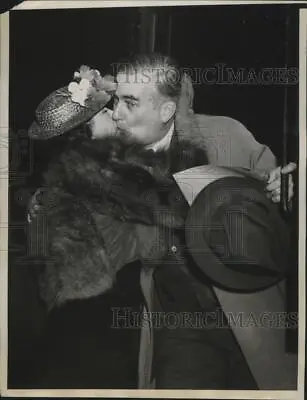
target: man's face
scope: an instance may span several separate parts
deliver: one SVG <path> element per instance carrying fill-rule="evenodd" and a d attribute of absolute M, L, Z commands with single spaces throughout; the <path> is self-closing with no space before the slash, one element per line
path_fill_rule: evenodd
<path fill-rule="evenodd" d="M 159 140 L 164 136 L 165 132 L 164 128 L 166 123 L 161 112 L 164 100 L 157 90 L 155 83 L 155 78 L 149 74 L 145 77 L 141 72 L 137 72 L 131 75 L 124 73 L 118 73 L 117 78 L 118 87 L 115 94 L 114 103 L 113 118 L 118 128 L 129 140 L 146 145 L 151 144 Z"/>

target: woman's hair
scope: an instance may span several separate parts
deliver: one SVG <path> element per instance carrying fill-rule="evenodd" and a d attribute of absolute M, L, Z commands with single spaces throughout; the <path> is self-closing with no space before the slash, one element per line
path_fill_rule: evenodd
<path fill-rule="evenodd" d="M 55 136 L 47 140 L 39 140 L 34 142 L 36 147 L 35 151 L 41 156 L 36 160 L 36 164 L 38 163 L 41 165 L 40 170 L 43 171 L 49 168 L 48 166 L 51 161 L 58 159 L 59 155 L 66 151 L 70 148 L 73 144 L 77 146 L 83 142 L 89 142 L 91 138 L 91 132 L 89 126 L 85 124 L 81 124 L 59 136 Z"/>
<path fill-rule="evenodd" d="M 92 133 L 88 124 L 87 123 L 83 123 L 72 129 L 68 132 L 65 134 L 68 140 L 82 140 L 80 141 L 91 139 L 92 135 Z"/>

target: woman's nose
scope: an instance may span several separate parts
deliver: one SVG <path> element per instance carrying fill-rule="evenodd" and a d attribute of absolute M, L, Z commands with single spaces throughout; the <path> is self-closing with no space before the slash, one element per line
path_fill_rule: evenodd
<path fill-rule="evenodd" d="M 114 107 L 112 115 L 112 119 L 115 121 L 117 121 L 119 119 L 118 116 L 118 111 L 116 107 Z"/>
<path fill-rule="evenodd" d="M 120 118 L 120 107 L 119 103 L 115 105 L 114 103 L 114 105 L 112 114 L 112 118 L 114 121 L 118 121 Z"/>
<path fill-rule="evenodd" d="M 109 109 L 110 108 L 105 108 L 105 111 L 108 115 L 109 116 L 112 118 L 113 110 Z"/>

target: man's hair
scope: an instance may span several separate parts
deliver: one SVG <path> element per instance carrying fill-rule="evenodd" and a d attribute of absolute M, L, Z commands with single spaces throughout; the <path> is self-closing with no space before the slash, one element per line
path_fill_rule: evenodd
<path fill-rule="evenodd" d="M 178 102 L 180 98 L 181 92 L 182 73 L 177 63 L 171 57 L 157 53 L 150 53 L 146 54 L 139 54 L 135 56 L 129 61 L 118 64 L 117 73 L 125 73 L 128 75 L 137 73 L 135 72 L 140 72 L 148 77 L 147 73 L 152 73 L 154 79 L 159 93 L 164 96 Z"/>

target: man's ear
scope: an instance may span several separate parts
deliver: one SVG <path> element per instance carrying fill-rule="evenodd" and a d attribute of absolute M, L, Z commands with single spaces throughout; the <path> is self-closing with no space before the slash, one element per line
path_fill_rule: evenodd
<path fill-rule="evenodd" d="M 160 114 L 162 122 L 166 123 L 175 115 L 176 109 L 176 103 L 173 101 L 167 101 L 163 103 L 161 107 Z"/>

